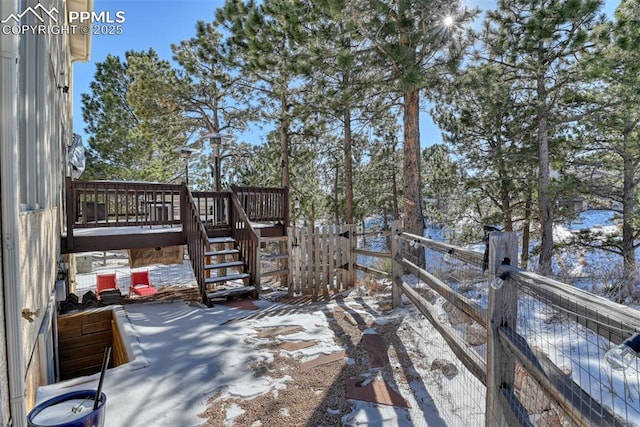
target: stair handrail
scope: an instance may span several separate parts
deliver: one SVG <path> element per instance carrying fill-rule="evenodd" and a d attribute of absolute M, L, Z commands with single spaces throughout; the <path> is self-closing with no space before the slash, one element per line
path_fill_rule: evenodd
<path fill-rule="evenodd" d="M 260 274 L 259 270 L 260 264 L 259 254 L 260 246 L 260 231 L 255 229 L 252 225 L 235 192 L 231 191 L 230 196 L 232 207 L 230 211 L 231 216 L 230 221 L 232 237 L 236 240 L 242 259 L 249 274 L 250 283 L 254 285 L 258 293 L 260 292 Z"/>
<path fill-rule="evenodd" d="M 203 302 L 207 303 L 205 276 L 205 252 L 209 245 L 209 239 L 205 227 L 201 220 L 199 211 L 188 187 L 183 183 L 180 190 L 181 200 L 181 208 L 182 230 L 188 248 L 189 256 Z"/>

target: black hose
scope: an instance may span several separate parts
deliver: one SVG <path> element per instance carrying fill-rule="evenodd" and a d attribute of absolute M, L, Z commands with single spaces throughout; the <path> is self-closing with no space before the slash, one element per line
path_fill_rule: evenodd
<path fill-rule="evenodd" d="M 94 412 L 98 408 L 100 400 L 101 392 L 103 384 L 104 377 L 106 372 L 109 361 L 112 348 L 111 345 L 105 349 L 105 353 L 103 357 L 103 360 L 99 382 L 93 408 Z"/>

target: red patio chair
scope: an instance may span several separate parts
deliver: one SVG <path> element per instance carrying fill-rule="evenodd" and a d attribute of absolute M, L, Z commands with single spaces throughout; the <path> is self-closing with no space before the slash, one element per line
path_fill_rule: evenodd
<path fill-rule="evenodd" d="M 130 297 L 132 292 L 140 296 L 146 296 L 153 295 L 157 293 L 157 288 L 153 286 L 150 282 L 149 275 L 149 271 L 143 271 L 139 272 L 131 272 L 131 282 L 130 286 L 129 295 Z"/>
<path fill-rule="evenodd" d="M 119 293 L 119 288 L 117 286 L 116 277 L 116 273 L 108 273 L 104 274 L 97 274 L 96 279 L 97 279 L 96 286 L 96 295 L 97 299 L 100 299 L 100 293 L 107 291 L 118 291 Z"/>

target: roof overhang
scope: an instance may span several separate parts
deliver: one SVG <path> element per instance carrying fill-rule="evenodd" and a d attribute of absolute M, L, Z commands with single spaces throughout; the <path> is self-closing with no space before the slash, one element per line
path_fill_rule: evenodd
<path fill-rule="evenodd" d="M 77 61 L 86 62 L 90 59 L 91 47 L 91 40 L 92 36 L 90 30 L 86 34 L 82 34 L 82 31 L 74 31 L 69 34 L 69 47 L 72 61 Z M 93 12 L 93 0 L 66 0 L 67 20 L 70 12 Z"/>

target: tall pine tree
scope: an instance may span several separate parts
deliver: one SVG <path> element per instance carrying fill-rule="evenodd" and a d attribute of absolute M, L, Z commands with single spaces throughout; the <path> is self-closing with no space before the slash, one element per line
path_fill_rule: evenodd
<path fill-rule="evenodd" d="M 533 125 L 538 162 L 537 190 L 541 245 L 539 264 L 540 274 L 551 274 L 554 245 L 553 239 L 554 199 L 551 183 L 552 154 L 562 151 L 561 143 L 568 128 L 578 117 L 574 111 L 567 111 L 563 98 L 566 92 L 575 92 L 577 86 L 585 78 L 577 72 L 577 63 L 594 47 L 593 32 L 602 2 L 597 0 L 499 0 L 497 10 L 488 12 L 483 38 L 487 51 L 482 56 L 487 60 L 511 70 L 511 81 L 518 84 L 513 89 L 523 101 L 523 108 L 532 109 L 535 113 Z"/>

